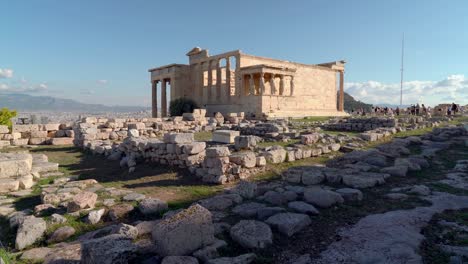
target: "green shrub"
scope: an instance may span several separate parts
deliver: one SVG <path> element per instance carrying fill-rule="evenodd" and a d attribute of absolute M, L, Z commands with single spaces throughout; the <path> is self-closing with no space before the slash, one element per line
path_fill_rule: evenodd
<path fill-rule="evenodd" d="M 0 111 L 0 125 L 7 125 L 10 129 L 12 125 L 11 118 L 15 117 L 17 114 L 17 112 L 15 110 L 11 111 L 7 108 L 2 108 Z"/>
<path fill-rule="evenodd" d="M 170 101 L 169 110 L 171 116 L 180 116 L 184 113 L 192 113 L 194 109 L 198 108 L 198 107 L 197 103 L 193 100 L 188 98 L 180 98 Z"/>
<path fill-rule="evenodd" d="M 4 248 L 0 248 L 0 259 L 4 261 L 1 263 L 10 264 L 12 263 L 10 255 Z"/>

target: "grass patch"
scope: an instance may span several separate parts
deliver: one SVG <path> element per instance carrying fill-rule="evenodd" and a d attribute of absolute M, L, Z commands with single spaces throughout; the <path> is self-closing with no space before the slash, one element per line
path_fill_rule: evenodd
<path fill-rule="evenodd" d="M 448 263 L 451 255 L 441 250 L 437 245 L 442 244 L 456 246 L 466 246 L 468 243 L 467 237 L 468 233 L 440 225 L 439 222 L 443 220 L 450 222 L 455 222 L 461 225 L 468 225 L 468 209 L 463 209 L 461 210 L 447 210 L 434 216 L 429 223 L 429 225 L 422 230 L 422 234 L 426 237 L 421 245 L 420 250 L 424 263 Z M 468 258 L 463 258 L 465 262 Z"/>
<path fill-rule="evenodd" d="M 72 216 L 68 214 L 64 214 L 66 215 L 62 215 L 68 220 L 64 223 L 48 225 L 46 232 L 46 237 L 48 237 L 55 231 L 61 227 L 68 226 L 69 226 L 75 229 L 75 234 L 71 237 L 66 240 L 68 241 L 73 241 L 79 236 L 88 232 L 96 230 L 104 226 L 105 225 L 102 221 L 94 225 L 92 224 L 88 224 L 83 221 L 82 220 L 82 216 L 78 217 Z M 44 218 L 48 220 L 49 217 Z"/>
<path fill-rule="evenodd" d="M 431 183 L 429 184 L 432 189 L 439 192 L 444 192 L 456 195 L 463 195 L 468 196 L 468 190 L 463 189 L 459 188 L 453 187 L 447 184 L 438 182 L 434 182 L 436 183 Z"/>
<path fill-rule="evenodd" d="M 194 135 L 194 139 L 197 141 L 211 141 L 212 139 L 212 132 L 208 131 L 201 131 L 199 132 L 195 132 Z"/>
<path fill-rule="evenodd" d="M 1 263 L 9 264 L 13 264 L 12 259 L 9 252 L 4 249 L 5 248 L 0 248 L 0 259 L 4 261 Z"/>
<path fill-rule="evenodd" d="M 318 132 L 321 133 L 332 135 L 341 135 L 356 136 L 361 132 L 349 131 L 337 131 L 327 130 L 323 130 Z"/>

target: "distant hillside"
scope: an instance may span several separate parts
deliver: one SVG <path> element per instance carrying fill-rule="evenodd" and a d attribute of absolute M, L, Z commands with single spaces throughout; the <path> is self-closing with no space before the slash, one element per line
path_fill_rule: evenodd
<path fill-rule="evenodd" d="M 371 110 L 372 104 L 367 104 L 363 102 L 355 100 L 352 96 L 345 92 L 344 95 L 344 105 L 345 111 L 350 112 L 354 109 L 356 111 L 361 108 L 363 108 L 366 112 L 370 112 Z"/>
<path fill-rule="evenodd" d="M 87 113 L 96 112 L 135 112 L 149 109 L 145 107 L 129 106 L 109 106 L 98 104 L 86 104 L 70 99 L 64 99 L 47 96 L 33 96 L 22 94 L 0 94 L 0 108 L 5 107 L 19 111 L 40 111 L 63 112 L 89 112 Z"/>

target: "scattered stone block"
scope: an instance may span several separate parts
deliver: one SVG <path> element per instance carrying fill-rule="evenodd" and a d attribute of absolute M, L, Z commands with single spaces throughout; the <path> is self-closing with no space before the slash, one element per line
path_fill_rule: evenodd
<path fill-rule="evenodd" d="M 81 251 L 82 255 L 81 262 L 79 263 L 86 264 L 92 264 L 96 263 L 105 264 L 124 263 L 128 263 L 128 260 L 131 259 L 136 252 L 137 248 L 132 242 L 132 240 L 125 236 L 116 234 L 105 236 L 100 238 L 88 240 L 83 242 Z"/>
<path fill-rule="evenodd" d="M 187 255 L 192 253 L 196 250 L 214 243 L 214 230 L 211 213 L 207 209 L 197 204 L 174 215 L 163 220 L 154 226 L 152 237 L 159 255 L 164 256 L 173 255 L 171 256 Z"/>
<path fill-rule="evenodd" d="M 240 135 L 240 133 L 239 131 L 227 130 L 216 130 L 218 131 L 214 131 L 212 135 L 212 141 L 217 142 L 229 144 L 231 144 L 235 143 L 235 137 L 236 137 Z"/>
<path fill-rule="evenodd" d="M 19 225 L 16 237 L 15 243 L 15 247 L 17 250 L 21 250 L 33 244 L 43 236 L 46 230 L 46 222 L 41 218 L 37 218 L 33 216 L 26 216 Z"/>
<path fill-rule="evenodd" d="M 231 238 L 242 246 L 246 248 L 252 249 L 259 248 L 265 248 L 271 244 L 272 244 L 273 235 L 271 230 L 269 226 L 263 222 L 252 220 L 242 220 L 231 228 L 230 233 Z"/>
<path fill-rule="evenodd" d="M 271 226 L 275 228 L 281 233 L 289 237 L 293 235 L 301 230 L 311 224 L 311 220 L 309 216 L 305 214 L 289 213 L 279 213 L 268 218 L 265 222 Z"/>

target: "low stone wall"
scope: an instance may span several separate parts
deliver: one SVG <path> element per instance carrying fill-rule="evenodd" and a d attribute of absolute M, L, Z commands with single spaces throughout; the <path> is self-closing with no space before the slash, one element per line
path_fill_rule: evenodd
<path fill-rule="evenodd" d="M 171 132 L 202 131 L 212 131 L 217 124 L 217 120 L 213 118 L 193 118 L 193 121 L 183 121 L 184 117 L 162 118 L 123 119 L 109 119 L 103 118 L 87 117 L 78 122 L 75 127 L 76 136 L 75 145 L 81 146 L 86 145 L 91 141 L 98 140 L 123 141 L 128 136 L 137 137 L 142 136 L 152 138 L 161 137 L 164 133 Z"/>
<path fill-rule="evenodd" d="M 11 131 L 5 126 L 0 126 L 0 146 L 7 146 L 11 145 L 15 146 L 34 145 L 64 145 L 73 144 L 73 140 L 75 136 L 72 124 L 31 124 L 29 125 L 13 125 Z"/>
<path fill-rule="evenodd" d="M 367 131 L 382 127 L 396 127 L 398 124 L 398 120 L 391 118 L 371 117 L 373 118 L 347 118 L 341 119 L 334 123 L 325 124 L 324 127 L 325 129 L 339 131 L 351 131 L 360 132 Z"/>
<path fill-rule="evenodd" d="M 268 137 L 275 137 L 280 133 L 284 133 L 289 132 L 288 125 L 284 122 L 276 121 L 278 122 L 269 122 L 265 123 L 258 121 L 259 122 L 244 123 L 237 126 L 233 126 L 232 129 L 239 131 L 243 135 L 252 135 Z"/>
<path fill-rule="evenodd" d="M 34 180 L 47 176 L 46 173 L 57 172 L 58 170 L 58 164 L 48 162 L 48 157 L 43 154 L 15 153 L 0 153 L 0 193 L 6 193 L 18 191 L 20 189 L 30 189 L 34 184 Z"/>

